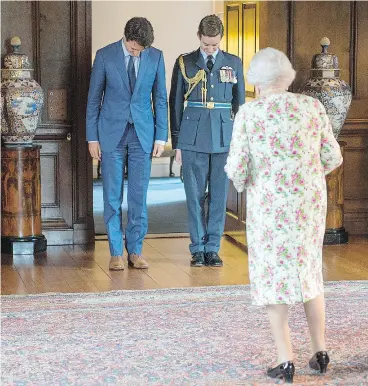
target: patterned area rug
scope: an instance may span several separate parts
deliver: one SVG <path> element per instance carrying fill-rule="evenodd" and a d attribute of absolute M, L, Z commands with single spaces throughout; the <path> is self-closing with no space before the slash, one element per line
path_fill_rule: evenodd
<path fill-rule="evenodd" d="M 201 385 L 260 385 L 282 383 L 265 377 L 265 370 L 275 357 L 275 351 L 264 308 L 250 306 L 249 286 L 225 286 L 187 289 L 136 291 L 117 291 L 105 293 L 67 294 L 52 294 L 2 297 L 2 385 Z M 292 340 L 295 352 L 296 375 L 295 384 L 320 385 L 368 385 L 368 281 L 351 282 L 330 282 L 326 284 L 327 314 L 327 342 L 332 364 L 326 376 L 319 376 L 307 368 L 307 362 L 310 355 L 307 328 L 302 305 L 292 306 L 290 313 Z"/>

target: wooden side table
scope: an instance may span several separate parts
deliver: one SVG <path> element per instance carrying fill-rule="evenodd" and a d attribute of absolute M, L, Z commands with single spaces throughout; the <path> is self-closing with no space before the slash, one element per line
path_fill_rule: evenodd
<path fill-rule="evenodd" d="M 1 202 L 1 249 L 2 253 L 15 254 L 33 254 L 46 251 L 47 245 L 47 241 L 44 235 L 42 235 L 41 220 L 41 192 L 40 169 L 40 150 L 41 146 L 35 145 L 27 146 L 10 146 L 2 147 L 1 152 L 1 183 L 2 187 Z"/>

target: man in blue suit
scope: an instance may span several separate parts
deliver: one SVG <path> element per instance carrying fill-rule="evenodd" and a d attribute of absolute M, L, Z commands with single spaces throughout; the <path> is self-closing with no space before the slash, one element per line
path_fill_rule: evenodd
<path fill-rule="evenodd" d="M 91 75 L 87 109 L 87 138 L 90 153 L 93 158 L 101 161 L 104 204 L 104 219 L 108 235 L 111 258 L 109 266 L 111 270 L 124 270 L 123 253 L 123 233 L 122 220 L 123 180 L 126 154 L 128 159 L 128 221 L 125 231 L 125 245 L 128 255 L 128 264 L 135 268 L 147 268 L 148 264 L 142 256 L 142 244 L 148 228 L 146 199 L 151 167 L 151 156 L 161 157 L 168 134 L 168 114 L 164 59 L 161 51 L 150 46 L 154 39 L 152 24 L 146 18 L 136 17 L 128 21 L 125 27 L 123 39 L 109 45 L 97 51 Z"/>
<path fill-rule="evenodd" d="M 198 267 L 205 265 L 218 267 L 224 265 L 218 253 L 224 228 L 229 181 L 224 170 L 231 140 L 234 116 L 238 110 L 239 106 L 245 102 L 245 89 L 242 63 L 239 57 L 224 52 L 218 48 L 224 32 L 222 21 L 215 15 L 210 15 L 202 19 L 199 26 L 198 35 L 201 48 L 188 54 L 179 56 L 174 66 L 169 100 L 170 108 L 170 119 L 173 149 L 176 149 L 176 160 L 182 164 L 184 184 L 186 193 L 191 244 L 189 248 L 192 255 L 191 266 Z M 205 207 L 206 189 L 208 189 L 208 213 L 205 217 Z"/>

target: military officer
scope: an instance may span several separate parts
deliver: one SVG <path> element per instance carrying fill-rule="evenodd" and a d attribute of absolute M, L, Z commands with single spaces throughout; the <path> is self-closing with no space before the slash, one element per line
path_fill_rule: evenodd
<path fill-rule="evenodd" d="M 176 161 L 182 165 L 187 204 L 191 243 L 189 248 L 192 255 L 191 266 L 197 267 L 205 265 L 218 267 L 224 265 L 218 254 L 225 221 L 227 196 L 229 181 L 224 170 L 231 140 L 233 125 L 233 118 L 241 104 L 245 103 L 245 89 L 242 62 L 239 57 L 220 50 L 219 45 L 225 30 L 220 19 L 215 15 L 208 15 L 201 20 L 197 34 L 200 42 L 200 48 L 188 54 L 180 55 L 174 66 L 169 101 L 172 144 L 176 152 Z M 206 190 L 208 190 L 208 210 L 206 216 L 204 207 Z"/>

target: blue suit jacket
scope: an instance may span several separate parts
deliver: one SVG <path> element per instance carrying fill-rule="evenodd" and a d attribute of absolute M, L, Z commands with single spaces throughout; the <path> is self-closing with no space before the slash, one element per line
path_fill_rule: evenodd
<path fill-rule="evenodd" d="M 239 106 L 245 103 L 245 87 L 242 62 L 239 57 L 219 50 L 211 73 L 207 67 L 199 49 L 183 56 L 187 77 L 192 78 L 201 68 L 207 72 L 207 101 L 231 103 L 232 109 L 215 109 L 211 110 L 206 108 L 188 107 L 184 110 L 184 95 L 188 89 L 188 85 L 183 77 L 177 59 L 173 71 L 170 96 L 170 125 L 173 148 L 208 153 L 222 153 L 228 151 L 232 135 L 233 125 L 233 116 L 237 113 Z M 237 79 L 237 83 L 229 83 L 221 82 L 220 69 L 224 67 L 231 67 L 234 71 Z M 202 81 L 194 89 L 188 97 L 188 101 L 202 102 Z"/>
<path fill-rule="evenodd" d="M 152 47 L 146 49 L 141 53 L 139 69 L 134 91 L 131 95 L 128 77 L 121 40 L 97 51 L 92 70 L 88 98 L 86 124 L 87 128 L 87 141 L 100 141 L 101 151 L 108 152 L 115 150 L 123 134 L 127 124 L 130 111 L 134 122 L 135 129 L 143 149 L 147 154 L 152 151 L 154 140 L 168 141 L 168 111 L 164 61 L 162 52 Z"/>

